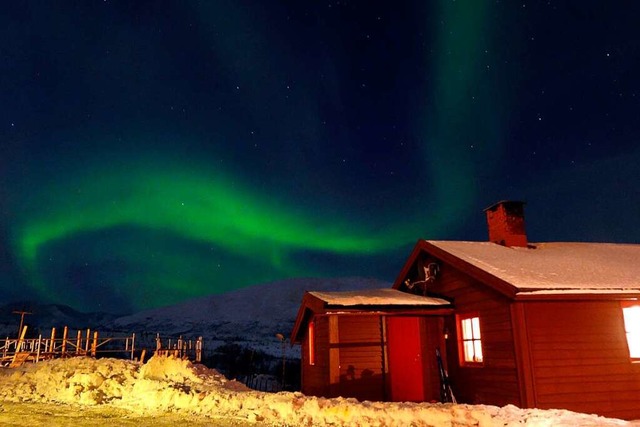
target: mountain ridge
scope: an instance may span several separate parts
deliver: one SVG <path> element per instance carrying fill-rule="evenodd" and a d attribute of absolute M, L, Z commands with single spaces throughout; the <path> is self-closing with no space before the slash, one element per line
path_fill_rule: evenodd
<path fill-rule="evenodd" d="M 339 277 L 335 278 L 294 278 L 253 285 L 224 293 L 195 298 L 167 306 L 144 310 L 130 315 L 118 316 L 107 313 L 82 313 L 70 307 L 59 304 L 32 304 L 21 302 L 0 306 L 0 333 L 13 338 L 17 333 L 20 318 L 11 311 L 26 307 L 35 314 L 25 316 L 25 324 L 30 325 L 30 334 L 38 333 L 47 334 L 52 326 L 58 328 L 67 326 L 71 329 L 98 329 L 102 334 L 117 333 L 135 333 L 141 338 L 140 345 L 152 345 L 148 342 L 158 333 L 163 337 L 182 337 L 186 339 L 194 339 L 200 336 L 204 339 L 205 351 L 210 351 L 223 344 L 234 343 L 275 355 L 281 354 L 283 343 L 275 336 L 280 333 L 288 340 L 305 291 L 353 291 L 362 289 L 389 288 L 392 284 L 377 279 L 360 277 Z"/>

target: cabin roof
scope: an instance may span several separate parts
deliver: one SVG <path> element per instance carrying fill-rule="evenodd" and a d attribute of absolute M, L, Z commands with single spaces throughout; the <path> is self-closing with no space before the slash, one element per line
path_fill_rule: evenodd
<path fill-rule="evenodd" d="M 300 342 L 303 327 L 313 315 L 338 314 L 343 315 L 356 314 L 400 315 L 410 313 L 414 315 L 443 313 L 450 314 L 452 309 L 449 301 L 439 298 L 418 296 L 389 288 L 352 291 L 328 292 L 306 291 L 299 309 L 291 336 L 291 343 Z"/>
<path fill-rule="evenodd" d="M 611 292 L 628 290 L 633 291 L 640 290 L 640 244 L 586 243 L 539 243 L 531 244 L 527 247 L 508 247 L 489 242 L 445 241 L 423 241 L 428 244 L 422 247 L 428 251 L 428 247 L 432 246 L 513 286 L 517 293 L 550 291 L 554 292 L 565 291 L 569 292 L 584 291 Z"/>
<path fill-rule="evenodd" d="M 345 307 L 354 306 L 395 306 L 399 305 L 404 306 L 447 306 L 451 303 L 441 298 L 425 297 L 411 294 L 388 288 L 382 289 L 375 289 L 355 291 L 328 292 L 320 292 L 312 291 L 308 293 L 324 302 L 329 306 L 341 306 Z"/>

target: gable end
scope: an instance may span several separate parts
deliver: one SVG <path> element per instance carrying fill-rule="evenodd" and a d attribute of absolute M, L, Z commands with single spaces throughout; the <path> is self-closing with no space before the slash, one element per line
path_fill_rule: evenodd
<path fill-rule="evenodd" d="M 411 254 L 393 284 L 393 289 L 401 290 L 404 281 L 408 276 L 412 268 L 422 253 L 426 253 L 443 262 L 448 264 L 464 273 L 483 284 L 495 290 L 501 294 L 511 299 L 514 299 L 518 291 L 516 287 L 505 281 L 441 249 L 425 240 L 420 239 L 416 244 Z"/>

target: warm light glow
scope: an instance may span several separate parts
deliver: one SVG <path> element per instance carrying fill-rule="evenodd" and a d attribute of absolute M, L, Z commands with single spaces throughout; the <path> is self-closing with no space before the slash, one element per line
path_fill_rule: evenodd
<path fill-rule="evenodd" d="M 640 305 L 635 305 L 631 306 L 623 307 L 623 314 L 626 334 L 630 355 L 631 358 L 640 359 Z"/>
<path fill-rule="evenodd" d="M 471 317 L 469 318 L 464 318 L 460 320 L 461 339 L 462 343 L 461 347 L 462 351 L 462 360 L 466 363 L 483 363 L 483 354 L 482 350 L 479 317 Z"/>
<path fill-rule="evenodd" d="M 308 325 L 308 340 L 309 360 L 309 364 L 311 365 L 315 365 L 315 325 L 314 321 L 310 321 Z"/>

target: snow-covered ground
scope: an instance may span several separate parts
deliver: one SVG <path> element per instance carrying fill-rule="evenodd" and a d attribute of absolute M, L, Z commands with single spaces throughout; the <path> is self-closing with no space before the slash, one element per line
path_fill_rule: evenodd
<path fill-rule="evenodd" d="M 5 425 L 38 425 L 38 419 L 48 426 L 74 425 L 168 425 L 177 420 L 198 425 L 243 426 L 251 425 L 306 426 L 570 426 L 636 426 L 640 424 L 559 410 L 522 410 L 512 406 L 503 407 L 444 404 L 360 402 L 354 399 L 309 397 L 298 393 L 283 392 L 275 394 L 256 392 L 235 381 L 229 381 L 213 370 L 178 359 L 154 356 L 144 365 L 127 360 L 80 358 L 62 359 L 26 365 L 17 369 L 0 368 L 0 424 Z"/>

